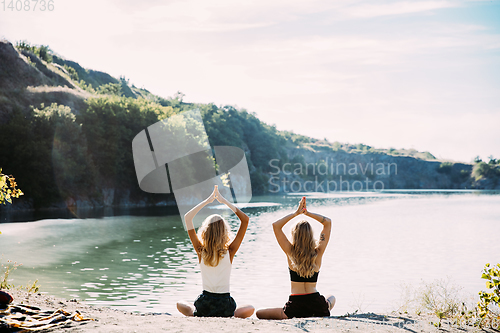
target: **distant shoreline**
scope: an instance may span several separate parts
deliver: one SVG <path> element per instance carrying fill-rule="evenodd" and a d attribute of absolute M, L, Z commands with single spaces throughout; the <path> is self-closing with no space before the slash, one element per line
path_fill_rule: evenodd
<path fill-rule="evenodd" d="M 0 208 L 0 223 L 32 222 L 37 220 L 59 218 L 65 219 L 82 218 L 99 218 L 111 216 L 124 216 L 128 215 L 147 216 L 164 216 L 179 215 L 175 202 L 168 202 L 165 204 L 153 204 L 142 206 L 129 206 L 125 205 L 90 207 L 79 208 L 73 207 L 48 207 L 39 209 L 27 208 L 17 208 L 6 206 Z M 319 195 L 324 195 L 341 194 L 347 196 L 357 194 L 373 193 L 382 194 L 413 194 L 417 195 L 432 194 L 500 194 L 500 190 L 462 189 L 386 189 L 381 191 L 363 191 L 357 192 L 339 191 L 327 193 L 317 192 L 310 192 L 270 193 L 266 196 L 271 197 Z M 7 217 L 14 218 L 7 221 Z"/>

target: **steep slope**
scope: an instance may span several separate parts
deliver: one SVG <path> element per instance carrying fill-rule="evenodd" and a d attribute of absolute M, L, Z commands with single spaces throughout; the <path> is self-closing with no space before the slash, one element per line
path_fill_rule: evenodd
<path fill-rule="evenodd" d="M 54 54 L 47 46 L 32 46 L 24 42 L 15 47 L 6 40 L 0 42 L 0 165 L 6 173 L 14 173 L 19 185 L 26 195 L 17 205 L 24 208 L 126 206 L 172 202 L 173 196 L 152 196 L 140 191 L 135 178 L 131 152 L 131 140 L 141 129 L 169 115 L 193 108 L 200 108 L 211 145 L 225 145 L 241 147 L 246 153 L 249 166 L 254 194 L 302 191 L 328 191 L 324 184 L 338 185 L 334 190 L 359 190 L 411 188 L 470 188 L 476 186 L 470 176 L 473 165 L 438 161 L 430 153 L 413 150 L 376 149 L 362 144 L 354 145 L 327 142 L 277 129 L 266 124 L 244 109 L 210 104 L 188 104 L 183 102 L 181 92 L 170 98 L 163 98 L 129 85 L 125 78 L 116 79 L 107 73 L 85 69 L 77 63 Z M 480 184 L 498 185 L 484 181 Z"/>

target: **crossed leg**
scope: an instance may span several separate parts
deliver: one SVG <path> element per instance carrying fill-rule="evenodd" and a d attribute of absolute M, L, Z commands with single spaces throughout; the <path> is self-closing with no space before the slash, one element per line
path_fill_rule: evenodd
<path fill-rule="evenodd" d="M 288 318 L 284 312 L 283 308 L 269 308 L 265 309 L 260 309 L 256 312 L 256 316 L 260 319 L 277 319 L 279 320 L 284 319 L 288 319 Z M 329 295 L 326 299 L 327 304 L 330 311 L 334 306 L 336 302 L 336 298 L 332 295 Z"/>
<path fill-rule="evenodd" d="M 252 305 L 246 305 L 238 307 L 237 307 L 234 313 L 234 316 L 238 318 L 246 318 L 250 317 L 254 313 L 255 309 Z"/>
<path fill-rule="evenodd" d="M 275 319 L 279 320 L 284 319 L 288 319 L 288 318 L 284 312 L 283 308 L 268 308 L 264 309 L 259 309 L 256 313 L 257 318 L 262 319 Z"/>
<path fill-rule="evenodd" d="M 194 316 L 195 307 L 194 307 L 193 303 L 188 302 L 184 301 L 178 301 L 177 304 L 177 310 L 186 316 Z"/>
<path fill-rule="evenodd" d="M 180 301 L 178 302 L 177 303 L 177 308 L 180 312 L 186 316 L 194 316 L 195 307 L 194 307 L 193 303 L 188 302 L 184 301 Z M 243 305 L 245 306 L 237 307 L 234 313 L 234 316 L 238 318 L 245 318 L 249 317 L 254 313 L 255 309 L 253 306 L 249 305 Z"/>

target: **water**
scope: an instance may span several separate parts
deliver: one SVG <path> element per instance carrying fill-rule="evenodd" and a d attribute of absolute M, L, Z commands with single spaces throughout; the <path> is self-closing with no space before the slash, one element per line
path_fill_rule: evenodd
<path fill-rule="evenodd" d="M 475 294 L 485 287 L 485 280 L 480 279 L 482 268 L 486 262 L 500 262 L 500 195 L 452 194 L 448 195 L 404 193 L 345 193 L 340 195 L 308 194 L 308 210 L 331 217 L 333 224 L 332 236 L 324 257 L 317 287 L 322 294 L 334 294 L 337 298 L 337 304 L 331 315 L 340 315 L 359 307 L 365 311 L 381 312 L 395 309 L 395 303 L 400 297 L 402 284 L 418 285 L 422 280 L 428 282 L 449 277 L 454 283 L 463 287 L 464 293 Z M 201 292 L 201 280 L 196 255 L 178 216 L 117 216 L 113 217 L 78 219 L 50 219 L 33 222 L 0 224 L 0 252 L 4 265 L 8 258 L 24 264 L 11 275 L 13 284 L 24 285 L 37 279 L 43 292 L 68 299 L 77 298 L 88 303 L 141 312 L 168 312 L 179 316 L 174 304 L 179 299 L 192 300 Z M 251 303 L 256 307 L 283 306 L 288 297 L 290 285 L 285 256 L 279 247 L 272 232 L 271 223 L 292 210 L 298 196 L 276 197 L 257 197 L 252 208 L 245 209 L 251 220 L 246 236 L 234 260 L 231 281 L 231 293 L 239 304 Z M 221 213 L 229 220 L 235 233 L 237 229 L 237 220 L 228 211 L 212 208 L 211 212 Z M 321 224 L 313 222 L 316 234 L 321 230 Z M 291 222 L 284 229 L 289 233 Z"/>

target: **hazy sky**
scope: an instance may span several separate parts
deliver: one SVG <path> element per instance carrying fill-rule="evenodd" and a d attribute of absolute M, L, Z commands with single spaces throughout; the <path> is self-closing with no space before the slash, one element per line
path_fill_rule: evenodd
<path fill-rule="evenodd" d="M 117 77 L 123 75 L 136 85 L 164 97 L 172 96 L 178 90 L 185 94 L 185 101 L 237 105 L 257 114 L 260 119 L 281 129 L 332 141 L 363 143 L 377 147 L 412 148 L 429 151 L 439 157 L 469 162 L 478 154 L 486 160 L 488 155 L 500 156 L 500 1 L 446 1 L 264 0 L 241 1 L 229 0 L 145 1 L 117 0 L 89 0 L 85 1 L 53 0 L 54 10 L 25 12 L 0 8 L 0 36 L 12 41 L 27 40 L 32 43 L 48 45 L 59 54 L 88 68 L 107 72 Z"/>

